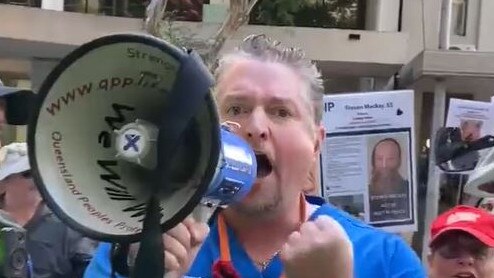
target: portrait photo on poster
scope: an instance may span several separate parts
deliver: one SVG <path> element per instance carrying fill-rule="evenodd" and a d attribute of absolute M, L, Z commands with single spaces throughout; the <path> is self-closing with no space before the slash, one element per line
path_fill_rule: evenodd
<path fill-rule="evenodd" d="M 458 99 L 451 98 L 449 104 L 445 127 L 459 127 L 461 135 L 461 140 L 465 142 L 469 142 L 477 140 L 486 135 L 492 134 L 494 129 L 494 122 L 492 121 L 494 117 L 494 108 L 491 103 L 487 102 Z"/>
<path fill-rule="evenodd" d="M 369 223 L 375 225 L 383 226 L 411 220 L 413 208 L 412 187 L 412 178 L 410 136 L 409 132 L 404 131 L 402 132 L 391 132 L 375 133 L 367 137 L 368 189 Z"/>
<path fill-rule="evenodd" d="M 469 142 L 477 140 L 481 138 L 483 123 L 484 125 L 484 121 L 479 119 L 460 118 L 460 125 L 461 137 L 462 141 L 467 142 Z"/>

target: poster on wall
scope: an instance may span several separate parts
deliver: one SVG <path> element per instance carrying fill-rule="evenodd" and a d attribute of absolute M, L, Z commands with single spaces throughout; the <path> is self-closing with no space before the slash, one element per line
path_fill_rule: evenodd
<path fill-rule="evenodd" d="M 492 102 L 477 101 L 451 98 L 449 103 L 449 107 L 445 126 L 458 128 L 452 139 L 465 142 L 472 142 L 488 135 L 494 135 L 494 106 Z M 453 181 L 452 184 L 457 180 L 458 188 L 462 203 L 470 205 L 474 205 L 486 194 L 480 186 L 484 184 L 477 184 L 473 186 L 464 187 L 471 178 L 470 174 L 472 174 L 476 166 L 492 148 L 485 148 L 475 151 L 471 151 L 448 162 L 447 167 L 454 169 L 466 169 L 456 175 L 449 174 L 448 178 Z"/>
<path fill-rule="evenodd" d="M 462 140 L 467 142 L 476 140 L 484 136 L 493 134 L 494 128 L 493 113 L 494 111 L 492 103 L 488 102 L 476 101 L 452 98 L 450 100 L 446 123 L 446 127 L 458 127 L 460 128 Z"/>
<path fill-rule="evenodd" d="M 492 103 L 488 102 L 459 99 L 451 98 L 449 104 L 445 127 L 457 128 L 450 135 L 450 140 L 455 141 L 469 143 L 476 141 L 487 135 L 494 135 L 494 111 Z M 471 151 L 448 162 L 444 167 L 454 169 L 466 169 L 461 174 L 468 175 L 488 149 L 482 149 L 477 151 Z M 467 176 L 462 178 L 462 185 L 466 180 Z"/>
<path fill-rule="evenodd" d="M 323 122 L 326 134 L 321 157 L 321 189 L 323 197 L 331 203 L 370 224 L 391 232 L 402 232 L 415 231 L 417 227 L 416 218 L 416 170 L 415 152 L 414 99 L 413 91 L 405 90 L 401 91 L 389 91 L 326 95 L 324 101 Z"/>

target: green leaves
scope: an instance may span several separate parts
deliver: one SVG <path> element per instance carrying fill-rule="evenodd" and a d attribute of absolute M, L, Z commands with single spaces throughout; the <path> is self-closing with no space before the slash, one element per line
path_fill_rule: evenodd
<path fill-rule="evenodd" d="M 311 27 L 334 28 L 357 29 L 364 29 L 365 0 L 263 0 L 256 5 L 250 18 L 250 24 L 289 26 Z"/>
<path fill-rule="evenodd" d="M 257 24 L 270 25 L 294 25 L 294 16 L 301 8 L 308 1 L 292 0 L 265 0 L 259 2 L 254 8 L 253 12 L 251 16 L 251 23 Z"/>

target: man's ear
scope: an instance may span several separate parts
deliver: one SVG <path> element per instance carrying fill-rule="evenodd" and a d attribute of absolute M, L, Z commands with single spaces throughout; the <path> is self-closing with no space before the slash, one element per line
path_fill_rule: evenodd
<path fill-rule="evenodd" d="M 429 253 L 427 256 L 428 267 L 429 266 L 430 268 L 433 264 L 433 255 L 434 257 L 433 253 Z"/>
<path fill-rule="evenodd" d="M 7 184 L 3 183 L 0 183 L 0 195 L 2 195 L 6 193 L 7 189 Z"/>
<path fill-rule="evenodd" d="M 320 124 L 315 127 L 315 138 L 314 153 L 318 155 L 320 154 L 321 150 L 321 145 L 323 144 L 325 135 L 325 131 L 324 127 Z"/>

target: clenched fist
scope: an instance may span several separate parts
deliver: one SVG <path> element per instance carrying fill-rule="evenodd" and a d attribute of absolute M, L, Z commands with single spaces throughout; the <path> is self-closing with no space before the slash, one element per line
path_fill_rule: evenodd
<path fill-rule="evenodd" d="M 309 278 L 319 278 L 323 277 L 332 278 L 353 278 L 353 250 L 352 245 L 346 233 L 337 221 L 327 216 L 320 216 L 316 220 L 303 223 L 299 232 L 297 231 L 291 234 L 287 242 L 283 247 L 280 255 L 285 267 L 285 276 L 288 278 L 296 278 L 300 277 Z"/>
<path fill-rule="evenodd" d="M 169 273 L 166 277 L 174 277 L 173 273 L 177 273 L 180 277 L 187 272 L 205 238 L 209 232 L 209 228 L 206 223 L 199 222 L 195 221 L 193 217 L 189 216 L 183 221 L 175 227 L 163 235 L 163 241 L 165 248 L 165 267 Z"/>

